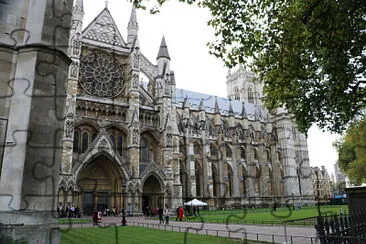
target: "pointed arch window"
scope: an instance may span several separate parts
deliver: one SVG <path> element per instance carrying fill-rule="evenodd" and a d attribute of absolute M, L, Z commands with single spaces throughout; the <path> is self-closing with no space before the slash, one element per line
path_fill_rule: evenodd
<path fill-rule="evenodd" d="M 123 152 L 123 139 L 121 135 L 119 137 L 118 135 L 117 148 L 116 147 L 117 151 L 119 154 L 120 155 L 122 156 Z"/>
<path fill-rule="evenodd" d="M 254 158 L 254 160 L 258 161 L 258 151 L 255 147 L 253 150 Z"/>
<path fill-rule="evenodd" d="M 141 138 L 140 143 L 140 158 L 141 162 L 147 163 L 149 158 L 149 152 L 148 145 L 145 139 L 143 138 Z"/>
<path fill-rule="evenodd" d="M 240 148 L 240 157 L 242 160 L 246 160 L 246 156 L 245 149 L 244 148 Z"/>
<path fill-rule="evenodd" d="M 234 100 L 238 100 L 239 102 L 240 98 L 239 91 L 238 87 L 235 87 L 234 90 Z"/>
<path fill-rule="evenodd" d="M 83 153 L 87 150 L 89 142 L 89 136 L 87 132 L 83 132 L 82 137 L 82 145 L 81 152 Z"/>
<path fill-rule="evenodd" d="M 228 196 L 232 196 L 233 194 L 233 172 L 231 167 L 227 162 L 225 165 L 225 181 L 227 188 L 227 192 Z"/>
<path fill-rule="evenodd" d="M 214 144 L 210 144 L 210 155 L 213 156 L 218 157 L 218 152 L 216 146 Z"/>
<path fill-rule="evenodd" d="M 266 159 L 269 164 L 272 160 L 271 159 L 271 154 L 270 150 L 266 150 Z"/>
<path fill-rule="evenodd" d="M 202 178 L 202 172 L 201 167 L 198 161 L 195 161 L 195 169 L 196 185 L 196 196 L 201 196 L 201 185 L 202 181 L 201 176 Z"/>
<path fill-rule="evenodd" d="M 253 90 L 250 86 L 250 88 L 248 88 L 248 102 L 250 103 L 254 103 L 254 97 Z"/>
<path fill-rule="evenodd" d="M 226 144 L 225 150 L 226 152 L 225 151 L 226 154 L 227 159 L 228 158 L 232 158 L 232 152 L 230 146 Z"/>
<path fill-rule="evenodd" d="M 79 140 L 80 134 L 78 130 L 75 130 L 74 133 L 73 148 L 73 152 L 79 152 Z"/>
<path fill-rule="evenodd" d="M 200 145 L 196 142 L 194 142 L 194 154 L 201 154 L 201 149 Z"/>
<path fill-rule="evenodd" d="M 245 167 L 243 166 L 245 165 L 240 165 L 240 171 L 241 169 L 240 176 L 241 183 L 240 186 L 240 193 L 242 196 L 246 196 L 247 192 L 246 190 L 247 184 L 246 185 L 247 181 L 247 172 Z"/>
<path fill-rule="evenodd" d="M 110 135 L 110 138 L 113 145 L 111 146 L 115 147 L 116 143 L 115 144 L 115 139 L 114 135 Z"/>

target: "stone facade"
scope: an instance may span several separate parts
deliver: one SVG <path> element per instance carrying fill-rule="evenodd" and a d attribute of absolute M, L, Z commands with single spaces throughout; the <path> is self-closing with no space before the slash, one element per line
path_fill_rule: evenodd
<path fill-rule="evenodd" d="M 58 202 L 61 206 L 76 205 L 87 215 L 96 208 L 123 208 L 130 213 L 140 213 L 145 206 L 174 209 L 186 201 L 195 197 L 208 201 L 212 208 L 248 204 L 253 205 L 272 204 L 275 198 L 284 203 L 291 195 L 305 199 L 313 195 L 306 139 L 296 128 L 284 109 L 271 114 L 261 106 L 261 87 L 234 74 L 228 74 L 229 89 L 241 89 L 243 95 L 238 96 L 238 101 L 177 89 L 174 74 L 170 67 L 170 58 L 165 39 L 161 42 L 155 64 L 147 59 L 140 51 L 138 37 L 138 25 L 135 9 L 132 10 L 128 28 L 127 43 L 122 37 L 107 7 L 82 31 L 83 13 L 83 2 L 79 0 L 75 4 L 68 53 L 72 61 L 69 74 L 60 173 Z M 139 81 L 142 76 L 147 77 L 148 83 Z M 254 77 L 250 73 L 240 70 L 247 77 Z"/>
<path fill-rule="evenodd" d="M 58 243 L 58 233 L 56 219 L 51 215 L 56 203 L 59 163 L 62 157 L 60 148 L 63 128 L 63 116 L 65 104 L 65 93 L 69 65 L 71 61 L 67 55 L 68 35 L 71 24 L 73 0 L 57 1 L 50 0 L 42 1 L 16 0 L 5 0 L 0 2 L 0 83 L 1 87 L 0 112 L 0 139 L 1 143 L 0 158 L 0 222 L 4 224 L 0 228 L 0 233 L 7 235 L 17 241 L 22 240 L 27 243 L 41 243 L 40 240 L 47 240 L 51 243 Z"/>
<path fill-rule="evenodd" d="M 314 192 L 314 196 L 322 203 L 328 203 L 330 198 L 332 197 L 332 183 L 328 172 L 325 167 L 326 166 L 321 166 L 321 168 L 317 167 L 312 167 L 312 179 Z"/>

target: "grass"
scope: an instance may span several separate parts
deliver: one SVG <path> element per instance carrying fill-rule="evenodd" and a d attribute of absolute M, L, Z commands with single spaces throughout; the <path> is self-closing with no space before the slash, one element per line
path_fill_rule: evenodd
<path fill-rule="evenodd" d="M 184 219 L 185 221 L 198 222 L 224 223 L 241 224 L 282 224 L 283 221 L 293 221 L 286 224 L 309 225 L 313 225 L 315 222 L 315 218 L 311 220 L 307 220 L 295 221 L 296 220 L 314 217 L 318 215 L 318 210 L 316 206 L 311 207 L 304 207 L 300 209 L 294 210 L 290 207 L 277 208 L 277 212 L 273 212 L 271 208 L 251 209 L 236 210 L 216 211 L 200 211 L 200 216 L 196 217 L 192 216 L 188 216 Z M 345 213 L 348 213 L 348 205 L 337 206 L 331 205 L 333 206 L 327 206 L 320 206 L 320 210 L 323 215 L 328 215 L 339 214 L 341 207 Z"/>
<path fill-rule="evenodd" d="M 77 224 L 92 223 L 91 217 L 87 219 L 77 218 L 67 218 L 59 219 L 57 220 L 58 224 Z"/>
<path fill-rule="evenodd" d="M 243 240 L 238 240 L 220 237 L 188 233 L 186 241 L 184 241 L 185 233 L 145 228 L 139 227 L 128 226 L 126 227 L 112 227 L 102 228 L 98 227 L 90 228 L 76 228 L 61 232 L 61 244 L 81 244 L 85 243 L 92 244 L 101 244 L 99 243 L 108 244 L 125 243 L 134 244 L 143 243 L 156 244 L 167 243 L 172 244 L 176 243 L 203 244 L 220 244 L 239 243 L 243 243 Z M 258 243 L 256 242 L 248 241 L 247 243 Z M 267 242 L 259 242 L 263 244 Z"/>

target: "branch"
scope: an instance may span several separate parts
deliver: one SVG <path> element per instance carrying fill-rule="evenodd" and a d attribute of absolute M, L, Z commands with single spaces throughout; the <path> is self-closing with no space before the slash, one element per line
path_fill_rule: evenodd
<path fill-rule="evenodd" d="M 348 85 L 348 88 L 352 89 L 353 93 L 354 92 L 358 89 L 361 84 L 366 84 L 366 80 L 360 80 L 354 85 Z"/>
<path fill-rule="evenodd" d="M 301 21 L 306 25 L 315 8 L 322 2 L 322 0 L 318 0 L 314 2 L 314 5 L 313 3 L 304 14 Z"/>

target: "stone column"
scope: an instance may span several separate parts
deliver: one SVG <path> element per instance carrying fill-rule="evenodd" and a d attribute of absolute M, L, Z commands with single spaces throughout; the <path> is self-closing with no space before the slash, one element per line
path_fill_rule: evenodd
<path fill-rule="evenodd" d="M 194 152 L 193 143 L 189 141 L 187 151 L 189 156 L 188 157 L 189 169 L 189 177 L 188 177 L 190 180 L 190 188 L 191 196 L 194 197 L 196 196 L 196 182 L 195 169 Z"/>
<path fill-rule="evenodd" d="M 296 196 L 299 195 L 299 190 L 296 169 L 295 152 L 294 143 L 292 135 L 292 122 L 284 117 L 278 122 L 278 137 L 280 145 L 282 149 L 282 156 L 284 171 L 284 195 L 288 197 L 292 196 L 292 194 Z"/>
<path fill-rule="evenodd" d="M 13 88 L 8 99 L 0 99 L 0 106 L 8 111 L 7 118 L 7 130 L 0 182 L 0 218 L 2 223 L 19 224 L 25 224 L 0 230 L 4 234 L 9 236 L 15 241 L 20 240 L 30 243 L 59 243 L 56 219 L 51 214 L 55 210 L 58 192 L 57 187 L 61 156 L 61 143 L 63 128 L 65 98 L 65 85 L 67 81 L 68 68 L 71 61 L 66 55 L 71 16 L 72 0 L 58 1 L 49 0 L 45 1 L 13 0 L 2 6 L 2 14 L 0 18 L 0 28 L 5 33 L 12 33 L 0 38 L 0 48 L 16 50 L 13 54 L 14 66 L 7 71 L 14 80 L 11 84 Z M 0 60 L 7 57 L 0 55 Z"/>

